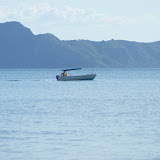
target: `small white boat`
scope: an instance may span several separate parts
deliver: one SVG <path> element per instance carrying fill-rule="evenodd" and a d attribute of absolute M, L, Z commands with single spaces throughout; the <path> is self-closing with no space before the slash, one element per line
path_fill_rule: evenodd
<path fill-rule="evenodd" d="M 58 81 L 66 81 L 79 80 L 93 80 L 96 76 L 96 74 L 88 74 L 86 75 L 71 76 L 61 76 L 57 75 L 56 77 Z"/>
<path fill-rule="evenodd" d="M 58 75 L 56 77 L 58 82 L 59 81 L 67 81 L 82 80 L 93 80 L 96 76 L 96 74 L 86 74 L 88 75 L 84 75 L 70 76 L 64 76 L 60 75 L 62 76 Z M 68 71 L 81 69 L 82 68 L 77 68 L 75 69 L 71 69 L 61 70 L 64 71 Z"/>

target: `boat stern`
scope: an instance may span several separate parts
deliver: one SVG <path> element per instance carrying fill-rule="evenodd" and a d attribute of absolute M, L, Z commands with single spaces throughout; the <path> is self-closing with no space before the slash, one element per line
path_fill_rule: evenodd
<path fill-rule="evenodd" d="M 58 80 L 59 79 L 59 75 L 56 75 L 56 79 Z"/>

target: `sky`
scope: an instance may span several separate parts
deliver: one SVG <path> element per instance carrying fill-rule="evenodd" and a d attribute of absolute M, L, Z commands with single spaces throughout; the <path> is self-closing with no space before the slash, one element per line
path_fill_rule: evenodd
<path fill-rule="evenodd" d="M 160 0 L 22 0 L 0 0 L 0 23 L 11 21 L 17 21 L 21 23 L 28 28 L 30 28 L 34 35 L 39 34 L 50 33 L 62 40 L 75 40 L 82 39 L 96 41 L 106 41 L 111 39 L 120 40 L 124 40 L 142 42 L 151 42 L 160 40 Z"/>

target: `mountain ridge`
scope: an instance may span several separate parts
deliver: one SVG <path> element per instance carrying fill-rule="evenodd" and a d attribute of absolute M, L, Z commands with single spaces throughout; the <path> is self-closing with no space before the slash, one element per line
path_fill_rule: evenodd
<path fill-rule="evenodd" d="M 58 68 L 79 67 L 100 68 L 98 67 L 107 68 L 160 68 L 160 41 L 152 42 L 144 43 L 146 42 L 140 42 L 121 40 L 98 41 L 82 40 L 61 40 L 52 34 L 49 33 L 43 34 L 34 35 L 30 29 L 23 26 L 20 22 L 12 22 L 0 23 L 0 68 Z"/>

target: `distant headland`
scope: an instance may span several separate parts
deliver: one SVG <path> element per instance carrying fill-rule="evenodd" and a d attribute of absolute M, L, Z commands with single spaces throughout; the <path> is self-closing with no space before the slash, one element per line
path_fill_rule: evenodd
<path fill-rule="evenodd" d="M 102 41 L 98 42 L 86 40 L 70 40 L 66 41 L 58 39 L 57 37 L 51 34 L 44 34 L 34 35 L 29 28 L 24 27 L 21 23 L 17 22 L 8 22 L 4 23 L 0 23 L 0 68 L 65 68 L 82 67 L 93 68 L 150 68 L 160 68 L 160 41 L 148 43 L 143 43 L 121 40 L 116 40 Z"/>

